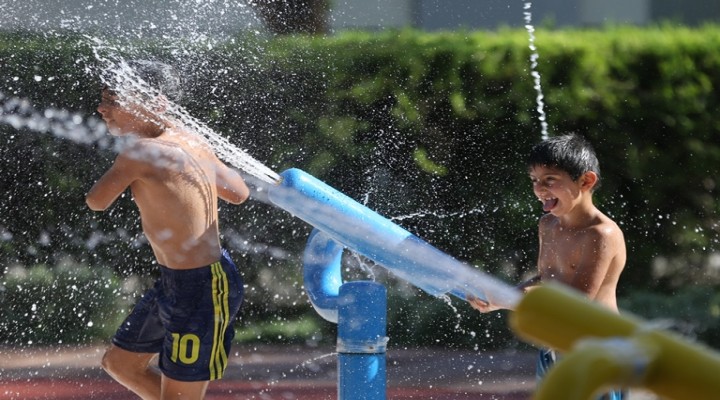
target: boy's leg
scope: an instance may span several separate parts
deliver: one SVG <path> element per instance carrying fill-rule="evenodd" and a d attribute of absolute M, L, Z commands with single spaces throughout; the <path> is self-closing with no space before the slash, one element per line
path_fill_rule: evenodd
<path fill-rule="evenodd" d="M 209 381 L 200 381 L 188 382 L 175 380 L 164 375 L 162 377 L 162 385 L 161 400 L 199 400 L 204 399 L 207 387 L 208 387 Z"/>
<path fill-rule="evenodd" d="M 605 394 L 599 398 L 597 399 L 600 400 L 625 400 L 628 396 L 626 392 L 621 390 L 617 390 Z"/>
<path fill-rule="evenodd" d="M 555 352 L 549 349 L 541 349 L 538 351 L 538 355 L 536 363 L 536 380 L 538 384 L 539 384 L 550 369 L 554 365 L 556 361 L 556 356 Z"/>
<path fill-rule="evenodd" d="M 161 377 L 158 371 L 151 367 L 150 363 L 156 354 L 152 353 L 138 353 L 127 351 L 112 344 L 106 351 L 102 360 L 102 366 L 107 373 L 117 381 L 127 388 L 135 393 L 143 399 L 148 400 L 157 400 L 161 399 Z"/>

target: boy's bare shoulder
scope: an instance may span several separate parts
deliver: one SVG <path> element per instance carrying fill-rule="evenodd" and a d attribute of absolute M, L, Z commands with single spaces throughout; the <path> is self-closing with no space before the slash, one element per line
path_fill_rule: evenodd
<path fill-rule="evenodd" d="M 118 156 L 125 167 L 142 173 L 150 173 L 167 170 L 179 169 L 185 164 L 188 157 L 187 153 L 177 144 L 153 138 L 142 138 L 134 141 L 125 146 Z"/>
<path fill-rule="evenodd" d="M 538 224 L 538 228 L 540 232 L 544 232 L 550 230 L 554 225 L 558 223 L 558 218 L 553 215 L 550 213 L 546 213 L 539 218 Z"/>
<path fill-rule="evenodd" d="M 595 226 L 601 233 L 606 234 L 618 234 L 622 235 L 622 231 L 619 226 L 616 222 L 606 215 L 601 213 L 600 215 L 599 222 Z"/>
<path fill-rule="evenodd" d="M 603 214 L 596 220 L 596 223 L 592 224 L 585 229 L 583 235 L 585 239 L 591 241 L 597 245 L 614 244 L 619 244 L 620 242 L 624 242 L 624 236 L 622 231 L 615 221 Z"/>

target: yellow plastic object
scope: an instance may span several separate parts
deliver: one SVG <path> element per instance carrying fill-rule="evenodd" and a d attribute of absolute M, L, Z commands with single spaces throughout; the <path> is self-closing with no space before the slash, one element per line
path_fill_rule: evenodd
<path fill-rule="evenodd" d="M 621 316 L 597 304 L 588 301 L 563 286 L 551 283 L 541 286 L 529 291 L 518 304 L 510 319 L 510 326 L 519 336 L 524 337 L 537 344 L 564 352 L 570 351 L 577 340 L 586 337 L 625 337 L 634 333 L 641 322 L 629 316 Z"/>
<path fill-rule="evenodd" d="M 671 333 L 653 329 L 639 319 L 628 315 L 619 315 L 582 297 L 566 288 L 557 285 L 549 284 L 531 291 L 525 295 L 510 318 L 510 327 L 522 338 L 530 342 L 559 350 L 564 355 L 544 379 L 535 397 L 539 400 L 560 399 L 576 400 L 591 399 L 595 395 L 612 387 L 643 387 L 667 399 L 691 400 L 720 398 L 720 355 L 708 347 L 689 341 Z"/>
<path fill-rule="evenodd" d="M 618 339 L 581 339 L 575 349 L 550 369 L 535 395 L 536 399 L 596 399 L 602 394 L 613 390 L 635 386 L 644 379 L 651 359 L 657 354 L 656 348 L 634 340 Z"/>

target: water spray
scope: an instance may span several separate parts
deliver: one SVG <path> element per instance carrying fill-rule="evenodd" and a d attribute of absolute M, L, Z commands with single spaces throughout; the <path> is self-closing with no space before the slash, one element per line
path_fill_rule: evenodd
<path fill-rule="evenodd" d="M 112 88 L 118 93 L 121 102 L 130 99 L 141 99 L 146 107 L 157 107 L 165 110 L 165 115 L 178 121 L 180 125 L 195 133 L 198 140 L 211 147 L 218 157 L 235 167 L 257 178 L 266 183 L 275 183 L 280 179 L 277 173 L 256 160 L 245 151 L 232 144 L 223 136 L 217 133 L 206 124 L 193 116 L 183 107 L 171 101 L 160 103 L 161 93 L 138 76 L 125 59 L 119 55 L 118 49 L 96 38 L 86 37 L 93 42 L 93 52 L 96 58 L 100 63 L 102 71 L 101 78 L 102 82 Z"/>
<path fill-rule="evenodd" d="M 525 27 L 528 33 L 529 41 L 529 48 L 531 51 L 530 59 L 531 63 L 531 75 L 533 78 L 534 85 L 533 87 L 537 93 L 536 100 L 538 116 L 541 126 L 541 140 L 548 140 L 548 126 L 544 109 L 544 96 L 541 85 L 541 76 L 537 69 L 539 56 L 535 42 L 535 29 L 532 23 L 532 12 L 530 11 L 532 4 L 531 2 L 524 2 L 524 13 Z"/>
<path fill-rule="evenodd" d="M 8 125 L 17 130 L 26 129 L 40 133 L 51 133 L 58 137 L 71 140 L 76 143 L 90 145 L 97 145 L 104 149 L 112 146 L 112 140 L 107 134 L 107 129 L 103 121 L 96 118 L 86 118 L 78 113 L 72 113 L 63 109 L 48 108 L 42 111 L 37 111 L 27 99 L 7 96 L 0 92 L 0 124 Z"/>

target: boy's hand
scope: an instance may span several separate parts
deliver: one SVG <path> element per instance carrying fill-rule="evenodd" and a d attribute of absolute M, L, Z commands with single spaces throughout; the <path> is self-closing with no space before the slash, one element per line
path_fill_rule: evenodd
<path fill-rule="evenodd" d="M 487 301 L 483 300 L 469 294 L 466 295 L 466 299 L 470 304 L 473 308 L 483 313 L 486 313 L 500 309 L 500 308 L 492 304 Z"/>

